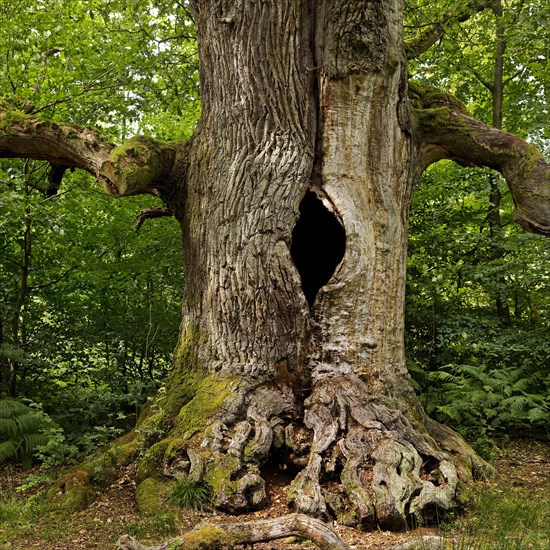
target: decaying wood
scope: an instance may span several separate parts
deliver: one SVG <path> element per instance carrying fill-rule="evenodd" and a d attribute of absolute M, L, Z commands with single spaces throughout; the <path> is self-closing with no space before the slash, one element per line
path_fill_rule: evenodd
<path fill-rule="evenodd" d="M 118 550 L 164 550 L 169 549 L 192 550 L 196 549 L 207 550 L 214 550 L 222 548 L 232 548 L 236 545 L 252 544 L 294 536 L 313 541 L 320 549 L 331 550 L 345 550 L 349 548 L 332 529 L 320 521 L 302 514 L 291 514 L 280 518 L 250 522 L 217 524 L 211 523 L 201 523 L 191 531 L 180 537 L 152 547 L 143 545 L 128 535 L 121 536 L 117 546 Z"/>
<path fill-rule="evenodd" d="M 454 505 L 461 485 L 488 468 L 459 437 L 435 428 L 424 414 L 410 384 L 405 362 L 403 328 L 408 213 L 417 169 L 413 119 L 409 115 L 406 62 L 401 41 L 400 2 L 336 1 L 315 3 L 315 18 L 307 2 L 292 0 L 283 4 L 242 1 L 238 15 L 212 10 L 212 2 L 192 2 L 199 40 L 203 107 L 201 121 L 191 143 L 185 188 L 185 208 L 176 215 L 182 224 L 186 270 L 182 331 L 167 394 L 185 384 L 189 357 L 196 358 L 205 376 L 236 376 L 224 404 L 203 432 L 187 440 L 179 438 L 162 464 L 167 475 L 196 477 L 193 455 L 204 456 L 202 476 L 214 483 L 214 506 L 232 514 L 260 508 L 268 502 L 262 468 L 274 457 L 283 468 L 297 472 L 289 494 L 297 511 L 366 528 L 402 528 L 412 521 L 429 521 Z M 290 253 L 302 199 L 307 192 L 316 194 L 345 230 L 345 253 L 329 281 L 320 288 L 310 304 L 301 290 L 301 276 Z M 185 415 L 174 410 L 175 423 Z"/>

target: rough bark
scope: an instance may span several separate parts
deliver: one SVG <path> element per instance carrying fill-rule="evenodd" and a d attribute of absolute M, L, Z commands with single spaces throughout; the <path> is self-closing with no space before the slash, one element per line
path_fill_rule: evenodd
<path fill-rule="evenodd" d="M 243 1 L 235 11 L 230 3 L 194 2 L 199 41 L 204 112 L 189 149 L 183 204 L 175 212 L 183 227 L 186 272 L 182 332 L 163 410 L 173 424 L 169 442 L 159 442 L 150 455 L 161 456 L 166 476 L 205 477 L 214 487 L 216 506 L 234 513 L 265 506 L 267 499 L 263 470 L 273 460 L 296 474 L 289 496 L 297 511 L 368 527 L 402 528 L 405 524 L 431 518 L 454 505 L 464 483 L 487 467 L 459 437 L 427 420 L 411 388 L 404 361 L 403 318 L 407 216 L 418 162 L 407 101 L 406 65 L 401 39 L 401 6 L 399 2 L 322 2 L 312 19 L 309 3 L 298 0 L 275 6 Z M 306 299 L 302 290 L 305 275 L 296 269 L 297 257 L 307 249 L 294 246 L 300 202 L 308 192 L 316 195 L 344 229 L 344 256 L 329 281 Z M 205 400 L 214 405 L 210 412 L 215 420 L 190 418 Z"/>
<path fill-rule="evenodd" d="M 270 541 L 295 536 L 311 541 L 319 548 L 327 550 L 345 550 L 349 548 L 332 529 L 320 521 L 302 514 L 293 514 L 274 519 L 239 523 L 214 524 L 210 523 L 202 523 L 181 537 L 166 542 L 156 546 L 144 546 L 131 537 L 124 535 L 118 542 L 117 546 L 118 550 L 158 550 L 171 549 L 192 550 L 196 549 L 211 550 L 222 548 L 232 548 L 237 545 L 244 545 Z"/>

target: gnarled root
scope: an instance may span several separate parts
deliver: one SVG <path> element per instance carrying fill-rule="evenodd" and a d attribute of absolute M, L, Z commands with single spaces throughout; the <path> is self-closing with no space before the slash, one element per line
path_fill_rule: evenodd
<path fill-rule="evenodd" d="M 230 414 L 221 414 L 209 428 L 191 441 L 186 439 L 165 465 L 165 473 L 176 478 L 186 476 L 191 480 L 205 479 L 213 488 L 215 507 L 233 514 L 263 508 L 268 502 L 262 468 L 275 457 L 281 467 L 298 473 L 290 487 L 289 498 L 296 511 L 325 519 L 337 519 L 340 523 L 370 529 L 376 528 L 399 529 L 437 520 L 457 503 L 464 483 L 471 481 L 478 473 L 481 477 L 491 469 L 457 434 L 428 419 L 413 400 L 396 402 L 384 395 L 373 395 L 362 380 L 350 373 L 345 376 L 332 376 L 317 380 L 309 397 L 300 405 L 290 390 L 268 386 L 257 388 L 244 395 L 239 406 Z"/>
<path fill-rule="evenodd" d="M 314 435 L 308 464 L 298 475 L 292 484 L 290 495 L 298 510 L 322 517 L 336 515 L 341 523 L 360 524 L 364 529 L 379 526 L 390 529 L 401 529 L 412 523 L 436 520 L 439 515 L 456 504 L 462 482 L 470 480 L 473 471 L 486 469 L 487 465 L 454 433 L 457 445 L 448 445 L 452 455 L 434 438 L 441 434 L 444 443 L 449 444 L 450 430 L 427 432 L 433 425 L 411 406 L 406 418 L 404 414 L 406 403 L 399 403 L 399 409 L 391 407 L 391 400 L 382 396 L 370 396 L 365 384 L 357 377 L 350 375 L 344 378 L 331 377 L 317 382 L 311 395 L 305 402 L 304 422 Z M 335 487 L 326 480 L 339 478 L 341 485 Z"/>
<path fill-rule="evenodd" d="M 301 446 L 296 442 L 300 435 L 291 428 L 291 422 L 299 414 L 292 392 L 279 388 L 260 387 L 247 394 L 238 408 L 221 414 L 218 420 L 211 424 L 200 438 L 192 441 L 184 441 L 180 449 L 172 450 L 172 456 L 163 470 L 169 476 L 177 478 L 186 477 L 192 481 L 203 478 L 213 487 L 215 508 L 231 513 L 240 513 L 263 508 L 268 503 L 265 482 L 261 474 L 261 468 L 269 459 L 271 453 L 282 447 Z"/>
<path fill-rule="evenodd" d="M 198 549 L 205 550 L 212 550 L 226 547 L 231 548 L 236 545 L 251 544 L 295 536 L 313 541 L 319 548 L 329 550 L 345 550 L 349 548 L 334 531 L 319 520 L 300 514 L 292 514 L 275 519 L 238 523 L 215 524 L 209 523 L 202 523 L 181 537 L 153 547 L 142 545 L 130 536 L 125 535 L 119 539 L 117 546 L 118 550 L 165 550 L 169 548 L 173 549 L 190 550 Z"/>

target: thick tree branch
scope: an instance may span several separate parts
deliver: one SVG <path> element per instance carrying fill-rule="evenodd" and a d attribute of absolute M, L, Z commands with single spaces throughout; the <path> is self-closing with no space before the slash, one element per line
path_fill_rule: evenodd
<path fill-rule="evenodd" d="M 434 44 L 444 36 L 447 28 L 453 21 L 462 22 L 466 21 L 472 17 L 477 13 L 486 9 L 492 5 L 493 0 L 471 0 L 466 2 L 460 2 L 442 14 L 438 20 L 433 22 L 413 37 L 405 42 L 405 46 L 406 54 L 408 59 L 415 59 L 425 52 Z"/>
<path fill-rule="evenodd" d="M 142 545 L 130 536 L 126 535 L 120 538 L 117 546 L 118 550 L 164 550 L 169 549 L 191 550 L 195 549 L 210 550 L 238 545 L 251 544 L 295 536 L 313 541 L 319 548 L 329 550 L 345 550 L 349 548 L 336 533 L 321 521 L 302 514 L 291 514 L 280 518 L 250 522 L 221 524 L 202 523 L 181 537 L 166 542 L 160 545 L 152 547 Z"/>
<path fill-rule="evenodd" d="M 419 139 L 421 170 L 440 159 L 450 159 L 462 164 L 490 167 L 500 172 L 506 180 L 511 191 L 515 205 L 514 220 L 524 228 L 535 233 L 550 235 L 550 167 L 536 147 L 513 135 L 489 126 L 471 117 L 463 104 L 451 95 L 411 82 L 409 93 L 416 119 L 416 134 Z"/>
<path fill-rule="evenodd" d="M 0 157 L 9 158 L 28 158 L 48 161 L 52 164 L 83 169 L 91 173 L 101 181 L 106 192 L 114 196 L 132 195 L 153 192 L 155 185 L 169 175 L 175 159 L 175 150 L 170 145 L 142 136 L 133 138 L 117 147 L 106 140 L 96 130 L 42 120 L 7 107 L 0 101 Z"/>

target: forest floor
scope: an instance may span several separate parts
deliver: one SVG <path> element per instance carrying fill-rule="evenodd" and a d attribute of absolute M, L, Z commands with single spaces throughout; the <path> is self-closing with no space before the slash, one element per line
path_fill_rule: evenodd
<path fill-rule="evenodd" d="M 135 486 L 131 469 L 87 509 L 64 520 L 54 517 L 43 509 L 33 514 L 27 503 L 33 499 L 39 502 L 39 485 L 27 491 L 16 490 L 28 480 L 29 474 L 4 467 L 0 472 L 0 548 L 8 550 L 61 550 L 112 549 L 121 534 L 130 534 L 145 544 L 153 544 L 171 538 L 203 521 L 216 522 L 246 521 L 276 517 L 289 513 L 284 489 L 288 481 L 281 475 L 272 475 L 269 484 L 270 507 L 258 512 L 234 517 L 212 512 L 182 512 L 179 526 L 171 516 L 143 517 L 137 513 L 134 497 Z M 441 534 L 455 541 L 453 548 L 492 549 L 550 549 L 550 443 L 521 440 L 501 445 L 495 452 L 493 463 L 499 473 L 492 481 L 479 483 L 468 506 L 468 513 L 439 526 L 422 528 L 407 532 L 395 533 L 380 531 L 366 533 L 336 525 L 336 532 L 354 549 L 386 549 L 400 542 L 423 535 Z M 293 539 L 255 545 L 254 550 L 311 549 L 314 545 Z"/>

